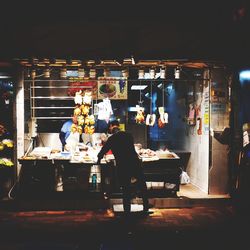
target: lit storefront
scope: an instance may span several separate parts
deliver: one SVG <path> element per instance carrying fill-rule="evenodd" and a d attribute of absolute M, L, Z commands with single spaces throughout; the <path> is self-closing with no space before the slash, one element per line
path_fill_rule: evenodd
<path fill-rule="evenodd" d="M 232 78 L 231 72 L 224 66 L 219 63 L 200 61 L 178 60 L 143 60 L 136 62 L 130 58 L 120 63 L 115 60 L 97 61 L 35 59 L 31 60 L 18 60 L 19 69 L 15 102 L 16 122 L 17 131 L 16 136 L 16 155 L 17 173 L 19 177 L 21 190 L 23 180 L 25 192 L 33 187 L 39 186 L 38 182 L 43 182 L 39 189 L 42 193 L 45 187 L 54 192 L 63 192 L 70 188 L 84 192 L 93 191 L 93 182 L 97 191 L 117 192 L 118 187 L 108 161 L 112 161 L 112 154 L 106 156 L 102 163 L 104 167 L 96 166 L 96 157 L 101 147 L 101 136 L 104 132 L 100 126 L 100 119 L 103 125 L 115 119 L 119 120 L 121 128 L 133 134 L 136 149 L 142 160 L 148 189 L 153 197 L 168 197 L 176 194 L 182 182 L 182 172 L 187 173 L 190 183 L 206 194 L 228 194 L 230 189 L 230 170 L 227 151 L 229 145 L 221 143 L 211 135 L 222 132 L 226 127 L 230 127 L 230 105 Z M 73 114 L 78 116 L 78 124 L 73 133 L 79 133 L 80 139 L 73 145 L 69 151 L 62 151 L 62 145 L 58 135 L 63 123 L 71 118 Z M 106 111 L 104 116 L 100 114 L 104 104 Z"/>

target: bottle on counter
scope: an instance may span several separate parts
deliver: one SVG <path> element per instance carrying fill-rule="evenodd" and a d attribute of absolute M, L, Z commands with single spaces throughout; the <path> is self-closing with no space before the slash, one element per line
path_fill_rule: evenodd
<path fill-rule="evenodd" d="M 97 185 L 97 174 L 93 173 L 95 174 L 92 174 L 92 188 L 95 189 L 96 189 Z"/>

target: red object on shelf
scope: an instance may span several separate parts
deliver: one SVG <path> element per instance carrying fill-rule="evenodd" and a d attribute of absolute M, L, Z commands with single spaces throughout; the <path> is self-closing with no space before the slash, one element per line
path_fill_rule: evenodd
<path fill-rule="evenodd" d="M 106 154 L 111 155 L 109 154 L 113 154 L 111 150 L 109 150 Z"/>

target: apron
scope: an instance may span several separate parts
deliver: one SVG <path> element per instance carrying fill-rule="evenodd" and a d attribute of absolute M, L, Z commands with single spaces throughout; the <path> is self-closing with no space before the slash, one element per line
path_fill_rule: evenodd
<path fill-rule="evenodd" d="M 66 143 L 69 147 L 70 148 L 70 152 L 74 152 L 76 149 L 76 147 L 79 142 L 79 134 L 78 132 L 72 133 L 72 131 L 66 140 Z"/>

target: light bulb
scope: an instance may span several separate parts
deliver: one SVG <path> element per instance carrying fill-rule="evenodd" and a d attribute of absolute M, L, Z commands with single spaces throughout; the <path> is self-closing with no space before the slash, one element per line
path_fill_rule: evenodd
<path fill-rule="evenodd" d="M 85 77 L 85 72 L 84 68 L 79 68 L 78 71 L 78 77 L 83 78 Z"/>
<path fill-rule="evenodd" d="M 144 70 L 142 69 L 141 68 L 138 72 L 138 79 L 144 79 Z"/>
<path fill-rule="evenodd" d="M 179 79 L 180 77 L 180 69 L 178 66 L 175 70 L 175 79 Z"/>
<path fill-rule="evenodd" d="M 62 78 L 66 78 L 67 76 L 67 70 L 68 69 L 64 68 L 60 70 L 60 77 Z"/>

